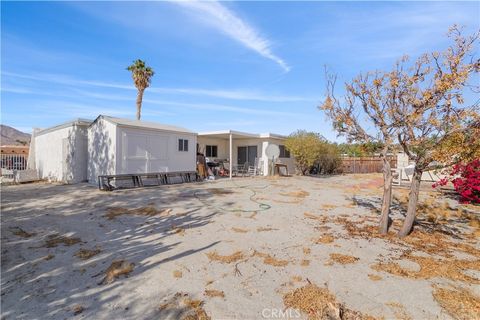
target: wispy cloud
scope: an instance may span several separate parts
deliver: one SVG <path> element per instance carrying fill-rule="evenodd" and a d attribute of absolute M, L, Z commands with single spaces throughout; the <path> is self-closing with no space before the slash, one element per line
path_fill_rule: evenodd
<path fill-rule="evenodd" d="M 151 87 L 146 90 L 149 92 L 165 94 L 180 94 L 196 96 L 204 96 L 234 100 L 264 101 L 265 102 L 283 102 L 306 101 L 314 102 L 318 98 L 300 96 L 268 94 L 250 90 L 242 89 L 214 89 L 192 88 Z M 2 72 L 4 82 L 10 77 L 44 82 L 61 84 L 67 86 L 76 87 L 78 92 L 94 97 L 115 100 L 122 100 L 129 99 L 124 96 L 102 94 L 79 90 L 78 87 L 93 87 L 117 89 L 130 90 L 137 90 L 133 85 L 111 82 L 107 82 L 95 80 L 84 80 L 60 74 L 36 73 L 28 74 L 22 74 L 5 71 Z M 30 88 L 8 86 L 4 86 L 1 91 L 17 93 L 36 93 Z M 38 94 L 45 95 L 45 92 L 39 90 Z"/>
<path fill-rule="evenodd" d="M 231 10 L 216 1 L 203 1 L 194 0 L 190 1 L 172 1 L 175 3 L 190 10 L 201 20 L 206 24 L 211 26 L 252 50 L 256 52 L 262 56 L 275 62 L 286 72 L 290 71 L 290 66 L 282 59 L 273 53 L 271 49 L 271 42 L 260 34 L 255 28 L 239 17 Z"/>

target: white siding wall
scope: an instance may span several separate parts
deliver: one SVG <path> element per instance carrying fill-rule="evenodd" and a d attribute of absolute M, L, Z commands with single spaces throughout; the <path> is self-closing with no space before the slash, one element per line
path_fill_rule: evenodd
<path fill-rule="evenodd" d="M 118 126 L 117 134 L 116 169 L 116 174 L 129 173 L 159 172 L 186 171 L 196 171 L 196 135 L 192 133 L 170 132 L 166 132 L 155 130 L 125 127 Z M 178 139 L 184 139 L 188 140 L 188 152 L 178 150 Z"/>
<path fill-rule="evenodd" d="M 86 180 L 87 155 L 86 130 L 85 126 L 72 125 L 68 127 L 41 134 L 35 137 L 35 163 L 40 178 L 55 181 L 69 183 L 78 183 Z"/>
<path fill-rule="evenodd" d="M 98 175 L 115 174 L 115 156 L 117 136 L 116 132 L 117 130 L 116 125 L 104 120 L 105 119 L 100 118 L 88 128 L 88 165 L 87 174 L 89 183 L 97 184 Z"/>

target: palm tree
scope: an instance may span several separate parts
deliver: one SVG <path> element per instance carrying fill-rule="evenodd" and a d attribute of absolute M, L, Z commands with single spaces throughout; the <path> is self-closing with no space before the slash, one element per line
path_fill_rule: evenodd
<path fill-rule="evenodd" d="M 133 64 L 127 67 L 127 70 L 132 72 L 132 77 L 134 81 L 134 84 L 138 91 L 137 94 L 136 104 L 137 108 L 137 112 L 136 115 L 138 121 L 141 117 L 141 109 L 143 97 L 143 94 L 146 88 L 148 88 L 151 82 L 151 79 L 154 74 L 153 68 L 146 66 L 144 61 L 138 59 L 133 62 Z"/>

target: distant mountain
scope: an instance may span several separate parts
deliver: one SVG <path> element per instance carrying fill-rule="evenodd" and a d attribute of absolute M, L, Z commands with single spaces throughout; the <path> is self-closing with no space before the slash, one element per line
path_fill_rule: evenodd
<path fill-rule="evenodd" d="M 31 137 L 31 135 L 27 133 L 22 132 L 12 127 L 5 125 L 0 125 L 0 144 L 3 145 L 19 145 L 17 146 L 25 145 L 29 145 Z"/>

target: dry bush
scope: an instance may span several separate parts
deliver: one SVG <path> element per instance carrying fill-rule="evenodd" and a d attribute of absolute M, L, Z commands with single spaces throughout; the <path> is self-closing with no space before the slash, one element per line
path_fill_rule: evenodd
<path fill-rule="evenodd" d="M 334 242 L 335 239 L 333 235 L 331 234 L 326 234 L 319 238 L 320 239 L 315 240 L 315 243 L 318 244 L 323 243 L 321 244 L 326 244 Z"/>
<path fill-rule="evenodd" d="M 29 238 L 37 234 L 33 233 L 30 233 L 26 231 L 19 227 L 15 227 L 13 228 L 12 229 L 12 233 L 17 236 L 24 238 Z"/>
<path fill-rule="evenodd" d="M 208 258 L 212 261 L 216 261 L 221 263 L 228 264 L 241 260 L 245 257 L 242 251 L 237 251 L 230 255 L 223 256 L 218 254 L 215 250 L 206 254 Z"/>
<path fill-rule="evenodd" d="M 111 283 L 122 275 L 128 276 L 133 270 L 134 266 L 134 264 L 124 260 L 116 260 L 111 263 L 111 265 L 106 269 L 105 274 L 105 276 L 99 284 L 109 284 Z"/>
<path fill-rule="evenodd" d="M 172 212 L 172 208 L 159 210 L 152 206 L 145 206 L 147 207 L 142 207 L 134 209 L 130 209 L 119 207 L 113 207 L 107 208 L 107 213 L 103 216 L 110 220 L 112 220 L 119 216 L 124 215 L 132 215 L 151 216 L 164 215 L 168 215 Z"/>
<path fill-rule="evenodd" d="M 48 248 L 56 247 L 60 244 L 62 244 L 66 246 L 71 246 L 80 242 L 81 242 L 80 238 L 75 237 L 61 236 L 57 234 L 53 234 L 55 235 L 49 235 L 46 241 L 44 246 Z"/>
<path fill-rule="evenodd" d="M 177 278 L 181 278 L 183 277 L 183 273 L 179 270 L 174 270 L 173 273 L 173 277 Z"/>
<path fill-rule="evenodd" d="M 307 315 L 308 319 L 329 320 L 340 320 L 353 319 L 357 320 L 368 319 L 374 319 L 374 318 L 356 311 L 347 308 L 336 300 L 335 296 L 326 288 L 322 288 L 310 283 L 283 296 L 283 301 L 286 308 L 291 308 L 299 310 Z"/>
<path fill-rule="evenodd" d="M 443 259 L 436 259 L 429 257 L 425 257 L 415 256 L 408 253 L 402 256 L 403 257 L 418 264 L 420 267 L 420 271 L 414 271 L 403 268 L 396 262 L 378 263 L 371 266 L 372 269 L 379 271 L 384 271 L 396 275 L 409 278 L 420 279 L 428 279 L 436 277 L 445 278 L 457 281 L 463 281 L 473 283 L 480 284 L 480 280 L 467 275 L 463 271 L 470 270 L 475 270 L 480 271 L 480 260 L 476 260 L 472 261 L 468 260 L 462 260 L 453 258 Z"/>
<path fill-rule="evenodd" d="M 204 294 L 209 297 L 217 297 L 224 298 L 225 296 L 224 292 L 222 291 L 212 289 L 210 290 L 205 290 L 205 292 Z"/>
<path fill-rule="evenodd" d="M 257 256 L 263 258 L 263 263 L 277 267 L 283 267 L 287 265 L 288 265 L 289 262 L 286 260 L 280 260 L 273 257 L 268 254 L 263 253 L 256 251 L 251 255 L 253 256 Z"/>
<path fill-rule="evenodd" d="M 232 231 L 239 233 L 246 233 L 250 230 L 234 227 L 233 226 Z"/>
<path fill-rule="evenodd" d="M 334 263 L 345 264 L 351 264 L 356 262 L 360 259 L 358 258 L 353 256 L 336 253 L 331 253 L 330 256 L 330 261 Z"/>
<path fill-rule="evenodd" d="M 87 260 L 96 255 L 100 253 L 102 251 L 98 248 L 96 248 L 91 250 L 81 248 L 83 249 L 78 250 L 74 255 L 79 258 L 83 260 Z"/>
<path fill-rule="evenodd" d="M 455 319 L 462 320 L 478 319 L 480 315 L 480 297 L 476 296 L 469 290 L 458 287 L 445 288 L 437 286 L 434 286 L 433 297 L 446 312 Z"/>

